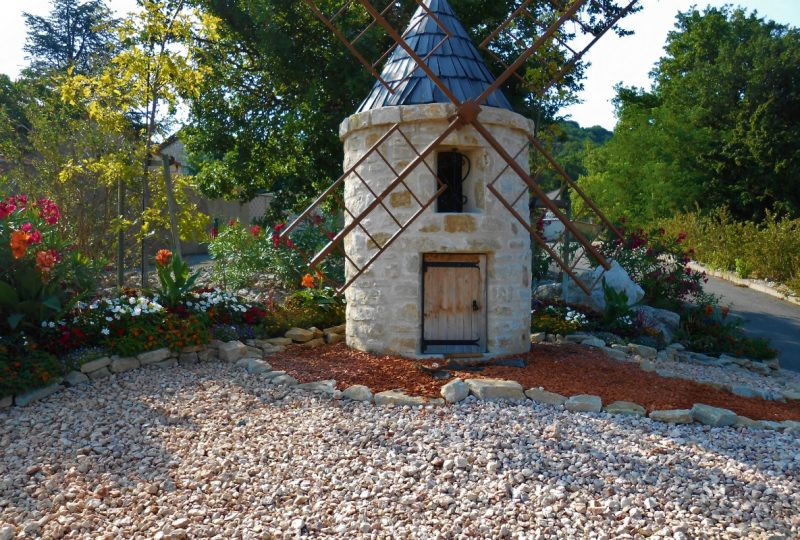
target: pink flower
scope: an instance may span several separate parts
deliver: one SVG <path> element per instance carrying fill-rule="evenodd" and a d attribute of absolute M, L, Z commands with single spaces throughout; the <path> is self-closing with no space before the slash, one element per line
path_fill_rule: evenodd
<path fill-rule="evenodd" d="M 33 225 L 29 222 L 26 222 L 22 224 L 20 228 L 27 233 L 31 233 L 33 229 Z"/>
<path fill-rule="evenodd" d="M 41 242 L 42 238 L 41 234 L 39 230 L 34 230 L 30 235 L 30 242 L 33 244 L 38 244 Z"/>
<path fill-rule="evenodd" d="M 37 203 L 39 215 L 45 222 L 51 225 L 57 224 L 61 216 L 59 207 L 50 199 L 43 198 L 38 200 Z"/>

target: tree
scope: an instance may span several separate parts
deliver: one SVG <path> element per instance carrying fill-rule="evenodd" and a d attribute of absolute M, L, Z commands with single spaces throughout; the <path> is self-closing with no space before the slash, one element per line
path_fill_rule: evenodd
<path fill-rule="evenodd" d="M 698 205 L 702 210 L 726 206 L 737 219 L 761 221 L 769 210 L 790 217 L 800 216 L 800 90 L 795 82 L 800 79 L 800 32 L 738 9 L 726 7 L 681 13 L 666 43 L 666 54 L 652 71 L 653 88 L 648 91 L 620 87 L 617 98 L 619 122 L 610 143 L 592 154 L 588 161 L 589 175 L 581 181 L 589 191 L 615 213 L 625 213 L 646 221 L 665 217 L 681 209 Z"/>
<path fill-rule="evenodd" d="M 63 73 L 70 68 L 79 73 L 87 73 L 108 59 L 113 52 L 115 45 L 114 28 L 117 22 L 111 15 L 103 0 L 90 0 L 83 2 L 79 0 L 53 0 L 51 13 L 46 17 L 35 16 L 24 12 L 28 32 L 24 49 L 31 63 L 29 68 L 36 72 L 44 72 L 53 71 Z"/>
<path fill-rule="evenodd" d="M 206 44 L 201 64 L 211 68 L 200 90 L 199 98 L 192 103 L 191 126 L 185 131 L 187 147 L 195 162 L 200 185 L 207 196 L 247 200 L 263 189 L 276 194 L 271 210 L 297 210 L 341 174 L 342 150 L 338 135 L 338 124 L 355 111 L 361 99 L 366 96 L 374 79 L 303 2 L 291 0 L 195 0 L 220 19 L 219 40 Z M 558 108 L 573 101 L 583 73 L 582 63 L 559 84 L 548 92 L 545 100 L 534 100 L 518 80 L 512 78 L 504 91 L 518 111 L 543 123 L 555 117 Z M 477 43 L 509 16 L 518 3 L 514 1 L 451 0 L 452 6 Z M 358 48 L 368 59 L 376 59 L 393 43 L 376 25 L 358 41 Z M 336 22 L 352 39 L 372 19 L 355 4 Z M 494 42 L 494 51 L 509 63 L 521 52 L 509 35 Z M 402 26 L 417 5 L 414 1 L 399 3 L 385 15 L 397 26 Z M 531 81 L 545 78 L 553 65 L 541 65 L 523 73 Z M 552 45 L 544 49 L 554 66 L 563 61 L 564 51 Z M 522 16 L 518 35 L 538 35 L 531 21 Z M 325 0 L 316 2 L 325 13 L 335 12 L 343 3 Z M 528 7 L 536 13 L 550 9 L 550 2 L 540 1 Z M 590 2 L 590 11 L 601 5 L 614 11 L 615 1 Z M 597 15 L 591 24 L 600 25 Z"/>

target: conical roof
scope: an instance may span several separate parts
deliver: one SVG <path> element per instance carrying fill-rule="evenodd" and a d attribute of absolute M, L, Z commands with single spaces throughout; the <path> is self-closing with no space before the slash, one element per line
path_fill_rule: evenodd
<path fill-rule="evenodd" d="M 476 98 L 495 80 L 477 49 L 446 0 L 426 0 L 427 7 L 450 32 L 451 38 L 446 40 L 446 34 L 433 18 L 421 7 L 417 9 L 409 24 L 405 40 L 420 58 L 424 58 L 435 49 L 426 62 L 430 69 L 450 90 L 462 102 Z M 376 81 L 370 93 L 359 107 L 357 112 L 388 106 L 436 103 L 451 103 L 450 99 L 437 87 L 401 46 L 397 46 L 382 71 L 381 76 L 395 91 L 391 93 L 380 81 Z M 496 90 L 481 105 L 513 110 L 511 105 L 500 90 Z M 444 43 L 436 48 L 443 39 Z"/>

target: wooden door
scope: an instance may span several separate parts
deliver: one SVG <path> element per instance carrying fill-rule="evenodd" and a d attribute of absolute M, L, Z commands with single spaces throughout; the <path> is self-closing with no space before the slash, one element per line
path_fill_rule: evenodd
<path fill-rule="evenodd" d="M 486 319 L 485 254 L 423 254 L 423 330 L 422 353 L 483 353 L 486 349 Z"/>

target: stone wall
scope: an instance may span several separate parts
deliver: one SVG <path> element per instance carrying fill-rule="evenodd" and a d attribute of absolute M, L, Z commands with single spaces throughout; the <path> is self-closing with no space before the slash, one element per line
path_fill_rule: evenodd
<path fill-rule="evenodd" d="M 512 355 L 529 349 L 531 251 L 529 234 L 485 186 L 496 178 L 495 186 L 509 202 L 518 198 L 514 210 L 528 217 L 528 187 L 471 125 L 451 133 L 436 150 L 456 150 L 470 157 L 471 170 L 464 186 L 468 202 L 463 213 L 436 213 L 435 201 L 413 223 L 347 290 L 347 344 L 360 350 L 418 356 L 421 348 L 421 281 L 422 253 L 481 253 L 487 257 L 487 353 Z M 346 207 L 356 216 L 375 200 L 371 192 L 380 193 L 400 171 L 445 130 L 456 110 L 452 104 L 433 104 L 381 108 L 352 115 L 340 125 L 345 154 L 344 171 L 358 165 L 345 181 Z M 413 215 L 436 191 L 436 159 L 434 151 L 419 166 L 385 199 L 384 204 L 401 223 Z M 484 108 L 479 119 L 527 172 L 528 168 L 528 146 L 526 134 L 534 129 L 532 122 L 513 112 L 494 108 Z M 359 228 L 354 229 L 345 240 L 345 252 L 359 267 L 364 264 L 398 228 L 385 208 L 378 206 L 362 222 L 372 238 Z M 369 148 L 384 137 L 396 122 L 401 122 L 400 131 L 391 133 L 374 153 L 358 163 Z M 355 273 L 354 267 L 348 264 L 346 270 L 348 278 Z"/>

